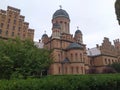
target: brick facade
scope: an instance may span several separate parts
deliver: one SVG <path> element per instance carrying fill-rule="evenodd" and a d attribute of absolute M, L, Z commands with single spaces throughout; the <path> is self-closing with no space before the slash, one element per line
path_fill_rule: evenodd
<path fill-rule="evenodd" d="M 20 15 L 20 9 L 15 8 L 10 6 L 8 6 L 6 11 L 4 10 L 0 10 L 0 38 L 7 39 L 9 38 L 14 39 L 17 37 L 18 37 L 22 40 L 29 39 L 33 41 L 34 37 L 34 29 L 29 29 L 29 23 L 24 21 L 25 17 L 25 16 Z"/>
<path fill-rule="evenodd" d="M 114 44 L 113 46 L 109 40 L 110 39 L 105 37 L 102 44 L 100 45 L 102 46 L 96 45 L 96 47 L 91 49 L 90 49 L 86 52 L 88 52 L 89 62 L 90 60 L 90 66 L 95 68 L 97 71 L 97 73 L 102 73 L 103 70 L 109 65 L 115 62 L 120 62 L 120 52 L 119 54 L 120 50 L 120 43 L 118 39 L 116 40 L 114 40 Z"/>

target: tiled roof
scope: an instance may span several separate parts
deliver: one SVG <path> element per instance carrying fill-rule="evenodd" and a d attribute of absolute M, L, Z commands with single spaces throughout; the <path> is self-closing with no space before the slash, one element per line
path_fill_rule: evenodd
<path fill-rule="evenodd" d="M 74 42 L 75 43 L 71 43 L 67 48 L 67 50 L 70 49 L 83 49 L 83 46 L 79 44 Z"/>

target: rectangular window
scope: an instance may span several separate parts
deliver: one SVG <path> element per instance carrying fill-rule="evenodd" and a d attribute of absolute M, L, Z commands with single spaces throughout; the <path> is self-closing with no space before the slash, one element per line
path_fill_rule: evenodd
<path fill-rule="evenodd" d="M 9 17 L 13 16 L 11 14 L 13 13 L 10 13 L 9 16 Z"/>
<path fill-rule="evenodd" d="M 22 26 L 22 21 L 19 21 L 19 26 Z"/>
<path fill-rule="evenodd" d="M 8 31 L 6 31 L 6 35 L 8 35 Z"/>
<path fill-rule="evenodd" d="M 4 24 L 2 22 L 1 24 L 1 28 L 3 28 Z"/>
<path fill-rule="evenodd" d="M 16 20 L 14 20 L 14 24 L 16 24 Z"/>
<path fill-rule="evenodd" d="M 14 32 L 12 32 L 12 36 L 14 36 Z"/>
<path fill-rule="evenodd" d="M 23 34 L 23 37 L 25 37 L 25 34 Z"/>
<path fill-rule="evenodd" d="M 0 34 L 2 34 L 2 30 L 0 28 Z"/>
<path fill-rule="evenodd" d="M 15 30 L 15 26 L 13 26 L 13 30 Z"/>
<path fill-rule="evenodd" d="M 22 30 L 21 29 L 21 27 L 18 27 L 18 31 Z"/>
<path fill-rule="evenodd" d="M 20 33 L 18 33 L 18 36 L 20 36 Z"/>
<path fill-rule="evenodd" d="M 8 19 L 8 23 L 10 23 L 10 19 Z"/>
<path fill-rule="evenodd" d="M 7 26 L 7 29 L 9 29 L 9 23 Z"/>
<path fill-rule="evenodd" d="M 14 18 L 16 19 L 17 18 L 17 14 L 15 14 Z"/>

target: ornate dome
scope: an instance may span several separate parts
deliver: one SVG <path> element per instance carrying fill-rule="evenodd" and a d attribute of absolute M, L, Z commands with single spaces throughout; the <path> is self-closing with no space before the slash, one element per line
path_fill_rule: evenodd
<path fill-rule="evenodd" d="M 81 34 L 83 33 L 79 30 L 76 30 L 75 35 L 79 33 Z"/>
<path fill-rule="evenodd" d="M 59 17 L 64 17 L 69 19 L 69 15 L 65 10 L 61 9 L 57 10 L 53 15 L 53 19 Z"/>
<path fill-rule="evenodd" d="M 74 42 L 75 43 L 71 43 L 67 48 L 68 50 L 71 49 L 83 49 L 83 46 L 79 44 Z"/>
<path fill-rule="evenodd" d="M 42 37 L 43 38 L 45 38 L 49 36 L 47 34 L 43 34 Z"/>

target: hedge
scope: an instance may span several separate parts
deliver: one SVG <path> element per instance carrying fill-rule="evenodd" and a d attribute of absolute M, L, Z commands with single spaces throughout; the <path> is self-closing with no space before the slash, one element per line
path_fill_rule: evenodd
<path fill-rule="evenodd" d="M 40 78 L 34 79 L 36 78 L 29 78 L 24 80 L 19 79 L 9 80 L 0 80 L 0 90 L 120 90 L 120 74 L 105 74 L 103 75 L 69 75 L 53 76 L 48 76 Z"/>

